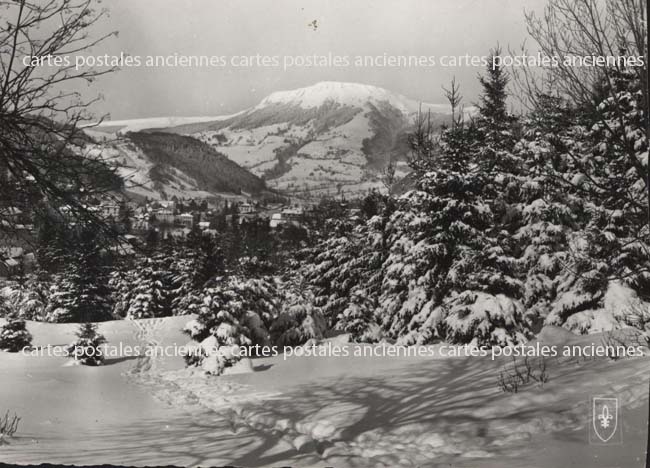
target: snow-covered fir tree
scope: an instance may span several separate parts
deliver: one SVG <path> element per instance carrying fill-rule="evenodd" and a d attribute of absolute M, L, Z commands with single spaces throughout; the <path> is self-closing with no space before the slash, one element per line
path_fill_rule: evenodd
<path fill-rule="evenodd" d="M 189 287 L 195 290 L 200 289 L 210 280 L 214 277 L 225 273 L 225 258 L 219 243 L 214 237 L 203 234 L 199 229 L 193 229 L 188 235 L 186 243 L 186 250 L 183 257 L 188 259 L 191 263 L 186 281 L 189 281 Z"/>
<path fill-rule="evenodd" d="M 194 258 L 188 258 L 182 254 L 174 257 L 174 263 L 170 280 L 171 284 L 171 289 L 169 292 L 171 300 L 172 315 L 184 315 L 197 313 L 201 302 L 201 294 L 202 288 L 195 287 L 195 263 Z"/>
<path fill-rule="evenodd" d="M 281 310 L 279 314 L 273 321 L 270 327 L 270 336 L 273 344 L 279 346 L 299 346 L 311 340 L 320 340 L 324 338 L 327 327 L 326 321 L 322 314 L 320 309 L 314 305 L 314 299 L 309 290 L 301 289 L 303 290 L 290 291 L 283 300 Z"/>
<path fill-rule="evenodd" d="M 524 250 L 520 261 L 526 274 L 526 289 L 525 302 L 528 308 L 528 318 L 552 325 L 565 325 L 567 317 L 578 311 L 595 308 L 604 295 L 602 280 L 598 280 L 596 275 L 586 274 L 591 262 L 590 256 L 598 250 L 597 244 L 585 242 L 585 230 L 595 206 L 585 195 L 580 186 L 584 178 L 583 165 L 579 155 L 588 153 L 588 147 L 585 143 L 588 124 L 578 111 L 569 107 L 561 98 L 548 94 L 541 94 L 537 100 L 537 107 L 524 124 L 524 136 L 518 144 L 519 154 L 528 171 L 528 179 L 523 186 L 521 208 L 523 223 L 516 236 Z"/>
<path fill-rule="evenodd" d="M 647 235 L 648 231 L 646 177 L 647 142 L 645 138 L 640 84 L 634 73 L 625 69 L 608 73 L 614 80 L 606 80 L 600 90 L 602 101 L 596 109 L 572 109 L 556 97 L 545 95 L 538 99 L 539 111 L 532 114 L 530 124 L 523 142 L 527 149 L 523 153 L 528 164 L 540 170 L 537 178 L 544 197 L 528 207 L 527 212 L 545 213 L 536 228 L 546 230 L 537 237 L 547 235 L 548 243 L 539 259 L 549 268 L 550 276 L 538 277 L 541 281 L 535 282 L 535 269 L 529 270 L 527 284 L 537 286 L 529 289 L 528 297 L 545 296 L 547 314 L 544 323 L 563 326 L 577 333 L 584 333 L 601 330 L 603 326 L 623 326 L 625 304 L 617 306 L 615 310 L 606 310 L 608 294 L 645 294 L 649 288 Z M 543 294 L 533 293 L 532 289 L 545 290 Z M 631 302 L 632 296 L 618 301 Z M 525 237 L 531 238 L 532 230 Z"/>
<path fill-rule="evenodd" d="M 425 343 L 442 338 L 455 342 L 506 345 L 527 339 L 527 330 L 523 323 L 523 283 L 519 277 L 517 258 L 517 246 L 511 236 L 517 225 L 511 202 L 516 201 L 521 178 L 515 169 L 513 126 L 516 121 L 505 112 L 505 87 L 508 78 L 501 71 L 490 68 L 482 81 L 484 90 L 478 117 L 468 125 L 456 125 L 443 131 L 438 150 L 433 156 L 432 170 L 421 174 L 416 189 L 404 195 L 390 221 L 390 253 L 383 265 L 384 272 L 379 314 L 388 335 L 405 343 Z"/>
<path fill-rule="evenodd" d="M 399 208 L 391 218 L 390 253 L 383 267 L 384 276 L 379 314 L 384 328 L 389 335 L 406 343 L 426 343 L 437 338 L 445 338 L 455 342 L 470 342 L 476 339 L 479 344 L 508 344 L 525 339 L 526 334 L 522 323 L 523 307 L 520 301 L 524 285 L 515 277 L 516 263 L 500 236 L 492 235 L 494 219 L 491 207 L 483 197 L 483 175 L 479 172 L 460 173 L 442 170 L 428 174 L 420 180 L 420 190 L 406 194 L 399 202 Z"/>
<path fill-rule="evenodd" d="M 93 366 L 103 365 L 105 358 L 103 351 L 102 345 L 106 343 L 106 339 L 97 330 L 97 325 L 89 322 L 81 324 L 76 334 L 78 338 L 75 342 L 71 343 L 67 349 L 68 355 L 74 358 L 76 362 L 84 365 Z"/>
<path fill-rule="evenodd" d="M 533 331 L 538 331 L 550 313 L 570 257 L 570 239 L 584 221 L 584 201 L 575 191 L 559 188 L 558 178 L 563 180 L 572 173 L 570 161 L 564 160 L 563 155 L 578 148 L 576 141 L 584 132 L 575 112 L 561 98 L 548 94 L 540 94 L 537 98 L 537 106 L 523 122 L 523 136 L 517 144 L 515 150 L 526 176 L 519 185 L 519 202 L 512 204 L 519 220 L 513 239 L 518 245 L 521 252 L 518 260 L 522 274 L 525 278 L 523 302 L 526 308 L 526 320 Z"/>
<path fill-rule="evenodd" d="M 47 313 L 47 307 L 50 300 L 53 285 L 50 280 L 41 278 L 35 275 L 28 275 L 26 280 L 20 284 L 13 282 L 8 283 L 6 286 L 0 289 L 0 296 L 4 299 L 7 312 L 15 314 L 19 317 L 27 320 L 44 321 L 48 320 Z"/>
<path fill-rule="evenodd" d="M 472 141 L 473 150 L 472 163 L 480 166 L 483 173 L 490 176 L 491 181 L 497 182 L 502 177 L 517 169 L 518 161 L 510 152 L 516 141 L 515 128 L 516 119 L 507 111 L 507 87 L 510 81 L 509 75 L 504 66 L 493 66 L 494 58 L 500 56 L 501 51 L 498 47 L 491 52 L 491 57 L 483 75 L 478 78 L 483 89 L 479 99 L 478 108 L 479 112 L 474 121 L 477 130 Z"/>
<path fill-rule="evenodd" d="M 200 355 L 191 355 L 186 358 L 186 362 L 191 365 L 201 364 L 205 369 L 207 364 L 211 373 L 217 373 L 239 360 L 233 349 L 256 345 L 269 345 L 270 338 L 268 329 L 278 313 L 276 286 L 272 278 L 259 278 L 245 279 L 232 276 L 214 278 L 202 292 L 202 299 L 197 318 L 187 324 L 184 330 L 192 339 L 200 343 L 203 351 Z"/>
<path fill-rule="evenodd" d="M 330 228 L 332 235 L 313 249 L 313 255 L 305 267 L 299 272 L 304 275 L 315 293 L 315 305 L 321 309 L 331 327 L 339 328 L 338 322 L 350 301 L 353 291 L 363 290 L 367 297 L 376 299 L 379 295 L 381 284 L 380 268 L 386 253 L 385 239 L 387 222 L 393 206 L 380 202 L 378 206 L 379 213 L 360 223 L 343 220 L 337 222 L 335 226 Z"/>
<path fill-rule="evenodd" d="M 75 250 L 65 255 L 66 265 L 57 282 L 55 291 L 50 300 L 48 317 L 50 321 L 65 322 L 103 321 L 112 319 L 112 305 L 110 301 L 110 290 L 108 284 L 108 272 L 104 258 L 104 247 L 98 233 L 93 228 L 82 228 L 75 236 Z"/>
<path fill-rule="evenodd" d="M 170 272 L 169 278 L 170 284 L 169 298 L 173 315 L 185 315 L 197 312 L 201 299 L 201 292 L 204 286 L 215 276 L 222 275 L 226 272 L 224 255 L 218 243 L 213 237 L 204 235 L 196 229 L 189 234 L 185 244 L 167 255 L 173 259 L 169 266 Z"/>
<path fill-rule="evenodd" d="M 349 300 L 349 304 L 341 313 L 337 321 L 336 328 L 349 334 L 351 341 L 358 342 L 372 343 L 380 340 L 382 336 L 379 324 L 375 314 L 377 308 L 374 300 L 366 295 L 366 290 L 362 288 L 352 290 Z"/>
<path fill-rule="evenodd" d="M 10 313 L 7 317 L 7 323 L 0 328 L 0 349 L 9 352 L 18 352 L 31 345 L 32 335 L 26 330 L 26 321 L 15 314 Z"/>
<path fill-rule="evenodd" d="M 151 318 L 171 315 L 170 295 L 172 276 L 171 265 L 174 259 L 168 256 L 157 254 L 152 257 L 144 257 L 139 259 L 134 268 L 122 272 L 114 273 L 111 279 L 111 284 L 116 298 L 115 307 L 115 313 L 128 319 Z"/>

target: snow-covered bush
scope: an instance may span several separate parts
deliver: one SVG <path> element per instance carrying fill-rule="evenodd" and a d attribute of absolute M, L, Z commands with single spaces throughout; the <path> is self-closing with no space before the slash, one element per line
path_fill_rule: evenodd
<path fill-rule="evenodd" d="M 78 339 L 69 345 L 67 349 L 68 355 L 72 357 L 81 364 L 91 366 L 97 366 L 103 364 L 104 360 L 103 352 L 101 347 L 106 341 L 103 335 L 98 333 L 96 325 L 90 322 L 81 324 L 77 334 Z"/>
<path fill-rule="evenodd" d="M 24 320 L 15 316 L 10 316 L 7 323 L 0 329 L 0 349 L 10 352 L 18 352 L 31 345 L 32 337 L 26 328 L 26 324 Z"/>
<path fill-rule="evenodd" d="M 231 367 L 241 360 L 241 356 L 237 345 L 220 345 L 216 336 L 209 336 L 197 345 L 189 347 L 189 353 L 186 357 L 187 364 L 193 366 L 200 366 L 205 373 L 211 375 L 221 375 L 227 367 Z"/>
<path fill-rule="evenodd" d="M 644 303 L 646 304 L 637 301 L 630 306 L 623 320 L 626 325 L 633 327 L 641 331 L 641 337 L 645 342 L 646 347 L 650 347 L 650 304 Z"/>
<path fill-rule="evenodd" d="M 319 340 L 323 338 L 327 327 L 326 321 L 318 307 L 314 306 L 314 299 L 312 294 L 308 291 L 304 291 L 300 293 L 289 293 L 283 302 L 281 311 L 270 327 L 270 333 L 272 344 L 279 346 L 298 346 L 303 344 L 312 339 Z"/>
<path fill-rule="evenodd" d="M 264 288 L 256 288 L 260 283 L 256 281 L 252 285 L 236 278 L 230 278 L 204 290 L 202 303 L 197 320 L 200 326 L 195 329 L 191 337 L 199 342 L 212 335 L 217 338 L 219 345 L 252 345 L 255 336 L 260 336 L 264 339 L 265 331 L 261 329 L 256 330 L 248 328 L 252 313 L 259 319 L 252 323 L 256 325 L 264 325 L 260 316 L 269 312 L 264 306 L 260 309 L 255 308 L 258 300 L 265 302 Z M 261 294 L 255 296 L 256 292 Z"/>
<path fill-rule="evenodd" d="M 277 315 L 277 289 L 271 278 L 250 279 L 246 280 L 236 277 L 227 278 L 217 278 L 202 291 L 202 300 L 196 320 L 190 322 L 184 330 L 192 339 L 203 344 L 207 338 L 212 337 L 209 341 L 211 353 L 203 353 L 198 357 L 190 356 L 185 359 L 188 365 L 202 365 L 205 360 L 204 354 L 214 361 L 211 365 L 215 374 L 223 362 L 223 368 L 232 365 L 237 359 L 237 354 L 232 352 L 232 347 L 267 345 L 271 343 L 268 328 Z"/>
<path fill-rule="evenodd" d="M 42 280 L 33 275 L 29 275 L 25 281 L 20 284 L 13 282 L 8 282 L 5 286 L 0 289 L 0 296 L 4 299 L 7 312 L 17 315 L 26 320 L 33 320 L 38 321 L 47 320 L 47 305 L 50 299 L 52 284 L 48 281 Z"/>
<path fill-rule="evenodd" d="M 535 381 L 541 388 L 549 379 L 549 374 L 547 370 L 547 365 L 545 357 L 532 358 L 525 357 L 518 360 L 514 357 L 512 363 L 502 367 L 497 378 L 497 386 L 503 393 L 517 393 L 521 387 Z"/>
<path fill-rule="evenodd" d="M 351 295 L 349 304 L 340 315 L 337 322 L 336 328 L 349 334 L 351 341 L 371 343 L 378 342 L 382 336 L 381 330 L 375 316 L 375 307 L 373 301 L 368 298 L 364 289 L 356 289 Z"/>
<path fill-rule="evenodd" d="M 448 309 L 444 321 L 445 336 L 450 342 L 459 343 L 471 343 L 477 346 L 511 346 L 527 341 L 531 334 L 526 327 L 523 318 L 523 304 L 503 294 L 494 295 L 481 292 L 465 291 L 457 296 L 444 307 Z"/>

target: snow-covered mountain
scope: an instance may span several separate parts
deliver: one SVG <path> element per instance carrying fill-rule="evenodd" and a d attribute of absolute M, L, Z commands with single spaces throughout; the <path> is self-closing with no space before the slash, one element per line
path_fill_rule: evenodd
<path fill-rule="evenodd" d="M 158 118 L 103 122 L 87 131 L 98 139 L 105 135 L 126 134 L 130 132 L 166 132 L 191 136 L 204 142 L 239 165 L 265 180 L 268 187 L 299 196 L 361 192 L 374 187 L 382 187 L 381 171 L 389 161 L 397 162 L 397 176 L 403 176 L 409 171 L 405 161 L 408 154 L 407 135 L 418 112 L 430 112 L 435 126 L 449 120 L 449 106 L 422 103 L 378 87 L 364 84 L 327 81 L 299 89 L 274 92 L 252 107 L 233 115 L 217 117 Z M 181 190 L 183 183 L 174 185 L 173 191 Z"/>
<path fill-rule="evenodd" d="M 207 143 L 240 165 L 266 180 L 269 187 L 298 195 L 365 191 L 370 188 L 381 186 L 380 173 L 390 159 L 398 162 L 398 173 L 405 174 L 408 169 L 404 161 L 407 154 L 406 137 L 417 111 L 431 112 L 434 122 L 441 123 L 449 119 L 449 108 L 445 105 L 424 104 L 378 87 L 358 83 L 321 82 L 312 86 L 288 91 L 274 92 L 255 106 L 235 115 L 210 121 L 193 122 L 163 129 L 166 131 L 190 135 Z"/>
<path fill-rule="evenodd" d="M 270 105 L 277 104 L 295 105 L 306 109 L 321 106 L 328 101 L 342 105 L 363 107 L 368 104 L 378 104 L 385 103 L 407 114 L 417 111 L 420 104 L 416 101 L 407 98 L 403 96 L 375 86 L 356 83 L 336 82 L 327 81 L 318 83 L 312 86 L 286 91 L 275 92 L 264 98 L 256 108 L 263 108 Z M 443 113 L 448 111 L 448 105 L 441 105 L 425 104 L 426 108 Z"/>

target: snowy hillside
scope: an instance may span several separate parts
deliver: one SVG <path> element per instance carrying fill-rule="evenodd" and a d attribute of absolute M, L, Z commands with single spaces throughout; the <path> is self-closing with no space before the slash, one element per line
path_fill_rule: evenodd
<path fill-rule="evenodd" d="M 71 358 L 0 353 L 0 382 L 0 400 L 3 406 L 22 417 L 18 433 L 0 448 L 0 460 L 9 463 L 35 463 L 208 466 L 272 466 L 401 467 L 434 466 L 519 468 L 548 466 L 643 467 L 648 409 L 647 357 L 612 361 L 605 358 L 583 359 L 554 358 L 548 361 L 549 380 L 542 386 L 528 385 L 515 394 L 501 393 L 495 384 L 500 368 L 511 360 L 470 357 L 332 357 L 274 357 L 254 359 L 248 373 L 208 377 L 184 368 L 182 358 L 158 355 L 111 357 L 100 367 L 70 366 Z M 98 329 L 117 348 L 184 345 L 187 340 L 179 331 L 190 316 L 155 319 L 103 322 Z M 617 394 L 622 407 L 623 444 L 610 446 L 589 445 L 590 395 Z M 59 345 L 73 341 L 76 325 L 27 322 L 36 346 Z M 588 346 L 599 341 L 599 335 L 578 337 L 559 329 L 548 328 L 538 338 L 541 342 Z M 335 346 L 348 349 L 353 345 L 338 339 L 324 342 L 317 350 Z M 364 349 L 378 353 L 382 345 L 365 345 Z"/>
<path fill-rule="evenodd" d="M 329 194 L 364 191 L 373 187 L 382 187 L 380 177 L 381 169 L 391 160 L 398 162 L 398 175 L 403 175 L 408 171 L 404 160 L 407 154 L 406 137 L 417 111 L 431 112 L 435 126 L 449 119 L 447 105 L 421 104 L 416 101 L 375 86 L 354 83 L 322 82 L 309 87 L 272 93 L 257 105 L 236 115 L 209 122 L 195 122 L 176 126 L 165 130 L 194 136 L 211 145 L 234 161 L 266 180 L 269 187 L 297 194 Z"/>
<path fill-rule="evenodd" d="M 125 189 L 134 194 L 153 199 L 170 198 L 174 196 L 203 198 L 215 195 L 228 196 L 239 194 L 241 190 L 256 194 L 266 189 L 263 181 L 209 146 L 193 138 L 174 134 L 133 132 L 122 136 L 118 139 L 99 140 L 88 149 L 91 156 L 100 156 L 117 167 L 118 173 L 125 181 Z"/>

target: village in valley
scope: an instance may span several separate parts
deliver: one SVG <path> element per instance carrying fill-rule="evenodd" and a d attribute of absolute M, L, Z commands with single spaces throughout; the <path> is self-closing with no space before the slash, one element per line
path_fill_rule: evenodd
<path fill-rule="evenodd" d="M 202 199 L 179 199 L 175 197 L 171 200 L 115 201 L 114 197 L 90 206 L 90 211 L 115 228 L 122 238 L 120 245 L 113 250 L 120 255 L 133 255 L 134 249 L 149 243 L 167 239 L 184 240 L 193 230 L 204 236 L 215 236 L 227 226 L 235 223 L 241 226 L 255 225 L 272 230 L 288 226 L 303 229 L 310 225 L 315 216 L 315 203 L 296 203 L 289 205 L 278 203 L 263 204 L 244 192 L 241 196 L 222 198 L 216 196 Z M 36 253 L 39 236 L 38 228 L 28 207 L 7 206 L 2 208 L 2 220 L 11 230 L 0 235 L 0 279 L 15 279 L 32 272 L 37 265 Z M 64 206 L 60 210 L 62 219 L 74 225 L 75 217 L 66 215 L 71 211 Z M 349 203 L 343 200 L 336 202 L 342 207 L 347 207 Z M 351 209 L 350 214 L 355 215 L 358 210 Z"/>

